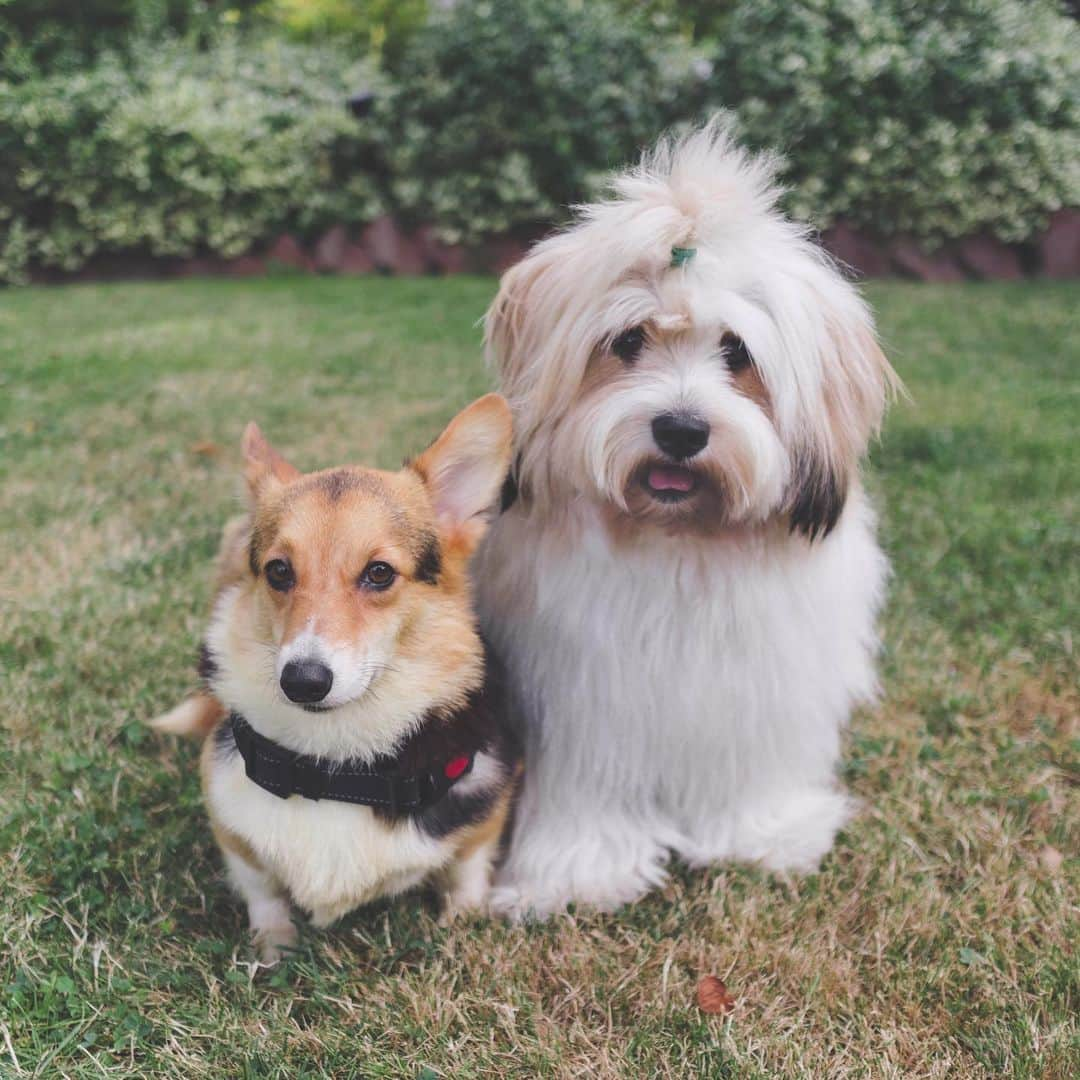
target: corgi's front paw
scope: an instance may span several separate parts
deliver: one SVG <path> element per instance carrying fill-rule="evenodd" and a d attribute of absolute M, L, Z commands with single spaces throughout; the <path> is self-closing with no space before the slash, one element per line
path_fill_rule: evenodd
<path fill-rule="evenodd" d="M 272 967 L 281 960 L 285 952 L 296 947 L 298 940 L 298 933 L 286 910 L 285 922 L 278 921 L 260 926 L 252 926 L 252 937 L 261 964 Z"/>
<path fill-rule="evenodd" d="M 276 896 L 249 903 L 249 912 L 253 941 L 262 964 L 270 966 L 279 962 L 285 951 L 294 948 L 298 940 L 298 932 L 292 919 L 290 905 L 284 897 Z"/>
<path fill-rule="evenodd" d="M 474 916 L 485 916 L 489 914 L 488 901 L 488 891 L 486 888 L 481 895 L 472 894 L 460 895 L 450 892 L 444 894 L 442 907 L 438 920 L 438 926 L 445 928 L 452 926 L 457 920 Z"/>
<path fill-rule="evenodd" d="M 492 864 L 496 847 L 493 841 L 476 849 L 465 857 L 460 858 L 447 869 L 445 880 L 445 890 L 443 896 L 443 909 L 439 920 L 440 926 L 447 926 L 459 917 L 478 914 L 483 915 L 488 913 L 488 902 L 491 886 Z"/>

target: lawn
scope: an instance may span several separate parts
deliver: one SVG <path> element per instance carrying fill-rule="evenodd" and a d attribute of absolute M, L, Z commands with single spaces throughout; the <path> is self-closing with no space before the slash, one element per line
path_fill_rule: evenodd
<path fill-rule="evenodd" d="M 1080 1074 L 1077 666 L 1080 290 L 1076 285 L 872 286 L 884 341 L 915 402 L 895 408 L 868 472 L 895 572 L 885 630 L 883 702 L 854 720 L 843 767 L 865 808 L 817 876 L 782 881 L 747 866 L 677 871 L 666 890 L 612 916 L 578 914 L 525 928 L 480 921 L 442 930 L 422 895 L 358 912 L 330 931 L 306 933 L 298 957 L 271 972 L 253 970 L 241 906 L 228 894 L 200 807 L 194 749 L 152 736 L 141 723 L 190 688 L 218 530 L 238 500 L 238 436 L 250 417 L 306 468 L 353 460 L 392 466 L 425 443 L 456 408 L 487 387 L 475 324 L 495 286 L 489 280 L 281 279 L 30 289 L 0 293 L 0 664 L 5 763 L 0 781 L 0 1074 L 53 1076 L 446 1077 L 564 1076 L 1069 1077 Z M 738 1001 L 730 1017 L 706 1016 L 695 1006 L 695 984 L 706 973 L 722 977 Z"/>

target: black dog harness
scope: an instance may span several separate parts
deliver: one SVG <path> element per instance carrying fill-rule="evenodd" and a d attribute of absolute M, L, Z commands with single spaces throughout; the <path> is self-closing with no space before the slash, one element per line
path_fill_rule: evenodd
<path fill-rule="evenodd" d="M 227 721 L 237 748 L 245 764 L 246 775 L 254 783 L 283 800 L 295 794 L 311 800 L 327 799 L 378 808 L 392 815 L 420 811 L 435 805 L 473 767 L 475 752 L 457 753 L 431 768 L 420 771 L 403 771 L 398 757 L 381 757 L 369 763 L 351 761 L 335 762 L 293 752 L 260 734 L 238 713 L 232 712 Z"/>

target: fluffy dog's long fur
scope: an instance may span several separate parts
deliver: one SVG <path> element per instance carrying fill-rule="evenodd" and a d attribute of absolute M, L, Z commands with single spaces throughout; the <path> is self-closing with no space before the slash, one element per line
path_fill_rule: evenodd
<path fill-rule="evenodd" d="M 670 851 L 698 864 L 729 858 L 756 860 L 775 870 L 811 870 L 829 850 L 852 805 L 835 781 L 841 732 L 852 708 L 875 694 L 876 617 L 888 572 L 857 470 L 897 380 L 877 344 L 868 309 L 828 257 L 776 209 L 771 162 L 736 148 L 722 126 L 715 123 L 681 140 L 667 140 L 615 182 L 612 200 L 582 208 L 575 225 L 541 243 L 505 277 L 486 322 L 488 350 L 515 413 L 517 501 L 494 526 L 475 568 L 482 619 L 510 668 L 525 721 L 529 771 L 496 901 L 508 912 L 547 914 L 574 900 L 610 908 L 662 881 Z M 653 426 L 659 415 L 707 424 L 708 444 L 696 454 L 674 457 L 659 448 Z"/>

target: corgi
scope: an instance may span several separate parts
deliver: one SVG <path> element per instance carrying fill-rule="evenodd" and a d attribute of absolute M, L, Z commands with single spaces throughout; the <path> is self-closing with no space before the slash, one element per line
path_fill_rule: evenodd
<path fill-rule="evenodd" d="M 445 916 L 483 908 L 521 772 L 520 756 L 505 709 L 501 674 L 478 633 L 467 569 L 510 466 L 511 418 L 505 399 L 490 393 L 461 412 L 427 450 L 396 473 L 350 466 L 303 475 L 272 448 L 254 423 L 243 434 L 249 514 L 226 528 L 218 565 L 215 600 L 199 663 L 206 690 L 151 723 L 158 731 L 205 736 L 200 771 L 205 805 L 232 884 L 247 906 L 253 937 L 262 962 L 271 965 L 298 939 L 290 904 L 307 911 L 314 925 L 324 927 L 358 906 L 430 881 L 441 884 L 446 900 Z"/>

